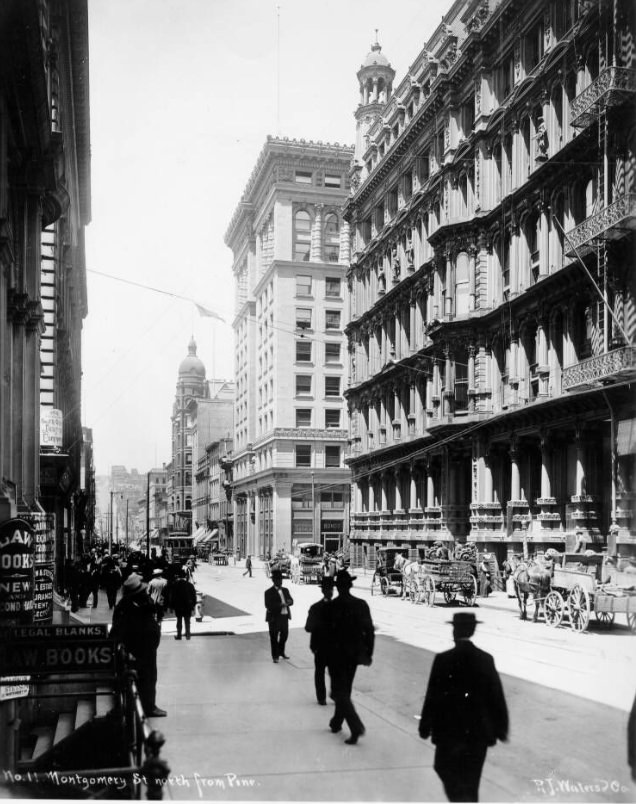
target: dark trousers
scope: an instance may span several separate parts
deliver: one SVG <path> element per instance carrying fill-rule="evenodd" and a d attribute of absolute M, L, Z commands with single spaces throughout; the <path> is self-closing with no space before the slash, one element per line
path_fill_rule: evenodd
<path fill-rule="evenodd" d="M 177 627 L 177 636 L 182 636 L 182 629 L 183 623 L 185 626 L 185 633 L 186 637 L 189 637 L 191 632 L 190 630 L 191 616 L 191 612 L 180 612 L 176 611 Z"/>
<path fill-rule="evenodd" d="M 340 728 L 345 720 L 352 735 L 359 735 L 364 732 L 364 726 L 353 705 L 351 698 L 353 682 L 357 667 L 356 663 L 340 662 L 333 662 L 328 666 L 331 679 L 331 696 L 335 703 L 335 712 L 330 723 L 332 729 Z"/>
<path fill-rule="evenodd" d="M 100 585 L 99 579 L 91 583 L 90 590 L 92 597 L 92 604 L 93 608 L 96 608 L 98 604 L 98 598 Z"/>
<path fill-rule="evenodd" d="M 269 627 L 270 641 L 272 658 L 276 659 L 285 654 L 285 647 L 288 636 L 289 620 L 288 616 L 277 616 L 268 622 Z"/>
<path fill-rule="evenodd" d="M 434 763 L 434 769 L 443 783 L 448 800 L 455 802 L 477 802 L 480 779 L 487 751 L 487 745 L 476 743 L 455 743 L 451 744 L 437 744 Z"/>
<path fill-rule="evenodd" d="M 70 600 L 71 607 L 71 611 L 74 612 L 78 611 L 79 605 L 79 594 L 78 590 L 76 586 L 72 586 L 68 588 L 68 592 Z"/>
<path fill-rule="evenodd" d="M 106 587 L 106 592 L 109 608 L 113 609 L 116 604 L 117 597 L 118 587 Z"/>
<path fill-rule="evenodd" d="M 144 713 L 147 715 L 154 710 L 156 701 L 157 666 L 156 655 L 156 650 L 149 654 L 144 654 L 136 659 L 135 664 L 135 668 L 138 676 L 137 685 Z"/>
<path fill-rule="evenodd" d="M 314 667 L 315 665 L 314 678 L 316 695 L 318 702 L 325 702 L 327 697 L 326 692 L 325 675 L 327 667 L 327 661 L 324 653 L 320 651 L 316 651 L 314 654 Z"/>

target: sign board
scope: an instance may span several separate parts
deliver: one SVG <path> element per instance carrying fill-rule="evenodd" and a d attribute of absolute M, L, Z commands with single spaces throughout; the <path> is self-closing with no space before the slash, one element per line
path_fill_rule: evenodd
<path fill-rule="evenodd" d="M 29 673 L 69 673 L 107 671 L 113 671 L 115 656 L 115 643 L 109 639 L 101 639 L 87 640 L 81 639 L 60 641 L 26 640 L 0 643 L 0 672 L 4 675 L 13 675 Z"/>
<path fill-rule="evenodd" d="M 53 617 L 53 602 L 54 572 L 53 563 L 48 566 L 36 566 L 34 574 L 33 618 L 34 623 L 43 622 L 51 622 Z"/>
<path fill-rule="evenodd" d="M 13 699 L 28 696 L 29 690 L 29 684 L 24 682 L 30 682 L 30 676 L 9 676 L 5 677 L 0 677 L 0 701 Z"/>
<path fill-rule="evenodd" d="M 0 629 L 0 642 L 7 641 L 26 640 L 30 641 L 39 640 L 55 640 L 102 639 L 106 639 L 109 627 L 105 624 L 95 624 L 93 625 L 34 625 Z"/>
<path fill-rule="evenodd" d="M 34 532 L 30 523 L 20 518 L 13 518 L 0 524 L 0 625 L 15 625 L 31 623 L 33 616 L 34 570 Z"/>
<path fill-rule="evenodd" d="M 63 445 L 63 414 L 61 410 L 45 407 L 40 407 L 40 445 L 46 447 L 61 448 Z"/>

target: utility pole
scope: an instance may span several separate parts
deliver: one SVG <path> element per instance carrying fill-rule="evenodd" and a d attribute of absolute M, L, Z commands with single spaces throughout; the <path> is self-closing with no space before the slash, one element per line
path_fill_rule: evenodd
<path fill-rule="evenodd" d="M 109 554 L 112 554 L 113 532 L 113 502 L 114 490 L 110 489 L 110 504 L 109 527 L 109 531 L 108 550 Z"/>
<path fill-rule="evenodd" d="M 150 470 L 147 474 L 146 506 L 146 556 L 149 560 L 150 556 L 150 477 L 151 473 Z"/>
<path fill-rule="evenodd" d="M 128 519 L 129 513 L 128 508 L 129 504 L 129 500 L 127 497 L 126 502 L 126 517 L 125 530 L 126 546 L 128 549 L 129 541 Z"/>
<path fill-rule="evenodd" d="M 316 526 L 316 521 L 315 498 L 315 492 L 314 473 L 312 470 L 311 475 L 311 482 L 312 504 L 312 540 L 315 544 L 316 540 L 315 532 Z"/>

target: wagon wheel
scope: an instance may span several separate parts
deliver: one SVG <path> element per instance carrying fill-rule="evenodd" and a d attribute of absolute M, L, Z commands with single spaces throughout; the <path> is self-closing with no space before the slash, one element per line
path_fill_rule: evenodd
<path fill-rule="evenodd" d="M 454 590 L 448 589 L 444 589 L 444 598 L 446 603 L 449 604 L 455 601 L 456 597 L 456 594 Z"/>
<path fill-rule="evenodd" d="M 421 601 L 427 606 L 431 607 L 434 605 L 435 597 L 435 585 L 433 579 L 427 575 L 422 579 L 422 589 L 420 595 Z"/>
<path fill-rule="evenodd" d="M 586 589 L 580 585 L 576 584 L 569 593 L 567 602 L 570 622 L 570 626 L 574 630 L 582 632 L 586 630 L 588 626 L 591 612 L 591 607 L 589 595 Z"/>
<path fill-rule="evenodd" d="M 546 624 L 552 627 L 557 627 L 561 624 L 565 611 L 565 603 L 561 594 L 555 590 L 551 590 L 548 594 L 544 602 L 544 606 L 545 620 Z"/>
<path fill-rule="evenodd" d="M 477 582 L 475 578 L 471 576 L 470 580 L 462 584 L 462 589 L 461 589 L 465 604 L 469 606 L 474 605 L 477 594 Z"/>
<path fill-rule="evenodd" d="M 631 612 L 627 612 L 627 622 L 628 626 L 632 633 L 636 633 L 636 612 Z"/>
<path fill-rule="evenodd" d="M 615 618 L 614 612 L 606 611 L 599 611 L 595 609 L 595 614 L 596 618 L 600 625 L 609 630 L 612 628 Z"/>
<path fill-rule="evenodd" d="M 376 571 L 373 576 L 371 586 L 371 595 L 378 594 L 380 593 L 380 577 Z"/>
<path fill-rule="evenodd" d="M 387 594 L 388 596 L 389 587 L 389 583 L 387 578 L 385 577 L 381 577 L 380 580 L 380 589 L 382 594 L 386 596 Z"/>

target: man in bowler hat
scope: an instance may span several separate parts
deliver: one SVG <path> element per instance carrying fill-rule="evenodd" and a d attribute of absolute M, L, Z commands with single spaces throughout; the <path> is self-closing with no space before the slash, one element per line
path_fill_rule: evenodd
<path fill-rule="evenodd" d="M 264 592 L 264 602 L 266 610 L 266 619 L 269 629 L 272 659 L 274 663 L 278 663 L 280 657 L 286 659 L 290 658 L 285 653 L 285 647 L 288 636 L 289 622 L 291 615 L 290 608 L 293 604 L 293 600 L 287 588 L 282 586 L 282 571 L 274 570 L 271 574 L 273 585 Z"/>
<path fill-rule="evenodd" d="M 353 682 L 358 665 L 371 665 L 374 646 L 374 628 L 369 608 L 366 602 L 351 595 L 350 591 L 356 576 L 350 575 L 346 569 L 337 572 L 335 582 L 339 596 L 328 606 L 328 620 L 331 641 L 328 662 L 332 690 L 331 695 L 335 703 L 335 712 L 329 724 L 331 731 L 335 733 L 340 731 L 345 720 L 352 734 L 344 741 L 350 745 L 355 745 L 360 737 L 365 733 L 365 728 L 353 705 L 351 698 Z"/>
<path fill-rule="evenodd" d="M 314 656 L 314 663 L 315 667 L 314 680 L 317 700 L 320 705 L 326 705 L 327 701 L 325 679 L 328 657 L 328 651 L 330 644 L 330 636 L 328 622 L 328 609 L 331 604 L 334 588 L 334 578 L 325 575 L 321 580 L 322 598 L 309 608 L 305 630 L 311 634 L 310 641 L 310 648 Z"/>
<path fill-rule="evenodd" d="M 488 747 L 495 745 L 497 740 L 506 741 L 508 733 L 508 713 L 501 682 L 491 655 L 477 648 L 470 640 L 478 623 L 473 612 L 459 612 L 454 615 L 452 623 L 455 647 L 434 657 L 419 725 L 419 734 L 424 739 L 431 738 L 436 747 L 434 768 L 443 783 L 448 801 L 478 802 L 479 782 Z"/>

